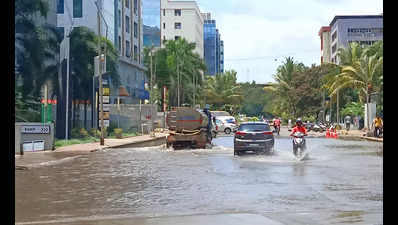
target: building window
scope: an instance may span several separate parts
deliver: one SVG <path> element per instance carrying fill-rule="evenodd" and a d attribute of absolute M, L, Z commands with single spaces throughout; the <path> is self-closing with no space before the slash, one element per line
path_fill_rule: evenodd
<path fill-rule="evenodd" d="M 163 29 L 165 29 L 165 23 L 163 23 Z"/>
<path fill-rule="evenodd" d="M 181 39 L 180 38 L 180 36 L 175 36 L 175 40 Z"/>
<path fill-rule="evenodd" d="M 336 50 L 337 46 L 337 43 L 333 45 L 332 48 L 332 53 L 335 53 L 337 49 Z"/>
<path fill-rule="evenodd" d="M 175 16 L 181 16 L 181 9 L 176 9 L 174 10 L 175 12 Z"/>
<path fill-rule="evenodd" d="M 126 32 L 129 33 L 130 31 L 130 20 L 128 16 L 125 16 L 126 26 Z"/>
<path fill-rule="evenodd" d="M 130 58 L 131 54 L 130 43 L 129 41 L 126 41 L 126 57 Z"/>
<path fill-rule="evenodd" d="M 137 37 L 138 29 L 138 25 L 135 21 L 134 24 L 134 37 L 138 38 Z"/>
<path fill-rule="evenodd" d="M 335 31 L 332 35 L 332 43 L 337 37 L 337 31 Z"/>
<path fill-rule="evenodd" d="M 82 0 L 73 0 L 73 18 L 81 18 L 82 16 Z"/>
<path fill-rule="evenodd" d="M 64 39 L 65 35 L 64 27 L 57 27 L 56 29 L 59 34 L 60 34 Z"/>
<path fill-rule="evenodd" d="M 118 27 L 121 27 L 121 10 L 118 10 Z"/>
<path fill-rule="evenodd" d="M 64 12 L 64 0 L 57 0 L 57 13 L 59 14 L 63 14 Z"/>
<path fill-rule="evenodd" d="M 138 49 L 136 45 L 134 45 L 134 60 L 137 61 Z"/>
<path fill-rule="evenodd" d="M 165 9 L 163 9 L 163 16 L 165 16 Z"/>
<path fill-rule="evenodd" d="M 125 7 L 128 8 L 129 8 L 129 7 L 130 3 L 129 5 L 130 0 L 125 0 Z"/>
<path fill-rule="evenodd" d="M 134 0 L 134 13 L 137 14 L 138 5 L 138 1 L 136 0 Z"/>
<path fill-rule="evenodd" d="M 175 25 L 175 29 L 181 29 L 181 23 L 177 23 L 176 21 Z"/>
<path fill-rule="evenodd" d="M 118 36 L 118 48 L 120 54 L 121 52 L 121 36 Z"/>

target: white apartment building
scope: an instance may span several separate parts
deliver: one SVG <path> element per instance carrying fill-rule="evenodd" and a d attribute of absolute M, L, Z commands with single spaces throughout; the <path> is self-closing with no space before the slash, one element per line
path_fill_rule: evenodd
<path fill-rule="evenodd" d="M 201 58 L 204 58 L 204 51 L 203 30 L 204 20 L 199 8 L 195 1 L 181 1 L 161 0 L 160 10 L 161 36 L 161 47 L 164 47 L 163 40 L 174 40 L 180 38 L 185 38 L 188 42 L 192 42 L 196 43 L 196 47 L 195 51 L 199 54 Z"/>
<path fill-rule="evenodd" d="M 138 103 L 139 100 L 145 93 L 144 85 L 145 77 L 144 71 L 147 69 L 143 66 L 143 25 L 141 11 L 142 0 L 57 0 L 57 26 L 67 34 L 71 26 L 76 27 L 84 26 L 89 28 L 98 35 L 99 28 L 98 19 L 101 21 L 100 28 L 101 32 L 101 36 L 108 38 L 120 52 L 118 70 L 120 77 L 121 86 L 125 87 L 129 94 L 129 98 L 124 99 L 124 103 Z M 116 93 L 110 97 L 113 104 L 116 100 L 117 93 L 119 87 L 111 87 L 111 92 Z M 98 17 L 98 11 L 95 2 L 99 2 L 99 7 L 106 22 L 101 18 Z M 61 43 L 61 57 L 65 56 L 65 44 Z"/>

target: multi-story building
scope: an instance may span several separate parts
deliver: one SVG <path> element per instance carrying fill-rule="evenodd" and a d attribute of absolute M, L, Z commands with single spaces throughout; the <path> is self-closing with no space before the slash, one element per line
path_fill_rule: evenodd
<path fill-rule="evenodd" d="M 154 26 L 146 26 L 144 23 L 143 34 L 143 44 L 145 48 L 145 46 L 152 47 L 150 46 L 160 47 L 161 43 L 160 42 L 160 30 L 158 27 Z"/>
<path fill-rule="evenodd" d="M 148 47 L 152 46 L 156 47 L 160 47 L 161 43 L 160 42 L 160 0 L 146 0 L 144 1 L 143 2 L 143 25 L 144 23 L 143 32 L 143 45 Z"/>
<path fill-rule="evenodd" d="M 216 27 L 216 21 L 211 18 L 211 13 L 203 13 L 202 15 L 204 18 L 204 57 L 207 68 L 206 74 L 210 75 L 214 75 L 218 73 L 223 73 L 223 54 L 224 49 L 223 42 L 220 38 L 220 34 L 218 29 Z"/>
<path fill-rule="evenodd" d="M 220 42 L 220 73 L 224 73 L 224 42 L 222 39 Z"/>
<path fill-rule="evenodd" d="M 319 37 L 320 35 L 321 43 L 321 64 L 325 62 L 331 62 L 330 41 L 330 27 L 328 26 L 323 26 L 318 33 Z"/>
<path fill-rule="evenodd" d="M 181 1 L 161 0 L 160 18 L 161 28 L 160 26 L 161 34 L 161 47 L 164 47 L 163 40 L 175 40 L 179 38 L 185 38 L 188 42 L 192 42 L 196 44 L 195 52 L 199 54 L 202 59 L 204 56 L 203 31 L 203 25 L 204 23 L 202 15 L 198 6 L 195 1 Z"/>
<path fill-rule="evenodd" d="M 121 86 L 127 90 L 129 97 L 124 97 L 124 103 L 138 103 L 139 99 L 143 99 L 148 98 L 148 94 L 145 90 L 144 85 L 145 77 L 144 72 L 146 69 L 143 65 L 143 56 L 142 52 L 143 46 L 143 27 L 141 11 L 142 0 L 99 0 L 95 1 L 71 0 L 58 0 L 57 11 L 57 26 L 67 35 L 71 27 L 77 27 L 84 26 L 89 28 L 98 35 L 101 30 L 101 36 L 107 37 L 119 51 L 119 57 L 118 72 L 120 76 Z M 120 87 L 115 87 L 111 86 L 111 97 L 110 99 L 111 103 L 116 102 L 118 93 Z M 99 16 L 95 2 L 99 3 L 98 5 L 105 19 L 105 23 Z M 65 47 L 61 48 L 61 58 L 65 53 Z"/>
<path fill-rule="evenodd" d="M 338 48 L 344 48 L 348 47 L 349 43 L 353 42 L 357 42 L 363 45 L 371 45 L 375 42 L 383 39 L 383 14 L 379 15 L 358 15 L 336 16 L 334 18 L 330 24 L 330 31 L 328 31 L 329 28 L 321 29 L 321 45 L 321 49 L 326 49 L 330 46 L 330 62 L 338 64 L 339 63 L 338 52 Z M 326 63 L 329 58 L 325 57 L 323 60 Z M 331 41 L 326 42 L 328 38 Z"/>

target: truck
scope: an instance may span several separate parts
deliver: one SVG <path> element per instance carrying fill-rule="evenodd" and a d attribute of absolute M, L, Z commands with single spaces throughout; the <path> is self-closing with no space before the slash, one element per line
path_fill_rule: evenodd
<path fill-rule="evenodd" d="M 212 136 L 212 132 L 208 130 L 211 120 L 206 113 L 199 109 L 192 108 L 188 107 L 174 107 L 167 114 L 166 119 L 166 123 L 169 130 L 169 134 L 166 140 L 166 146 L 168 149 L 171 145 L 174 149 L 185 148 L 208 148 L 211 146 Z"/>

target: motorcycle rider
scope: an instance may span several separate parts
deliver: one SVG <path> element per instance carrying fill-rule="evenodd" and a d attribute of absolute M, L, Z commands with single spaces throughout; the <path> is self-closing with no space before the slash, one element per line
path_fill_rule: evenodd
<path fill-rule="evenodd" d="M 274 127 L 274 128 L 277 132 L 279 136 L 279 134 L 281 121 L 280 118 L 277 117 L 274 121 L 274 125 L 273 123 Z"/>
<path fill-rule="evenodd" d="M 294 135 L 296 132 L 300 132 L 303 133 L 304 136 L 307 136 L 306 128 L 303 125 L 301 118 L 298 118 L 296 121 L 296 126 L 293 128 L 291 134 L 289 135 L 294 137 Z M 293 151 L 296 156 L 297 148 L 295 146 L 294 141 L 293 139 Z M 305 140 L 304 138 L 303 143 L 304 141 L 304 146 L 306 145 Z"/>

